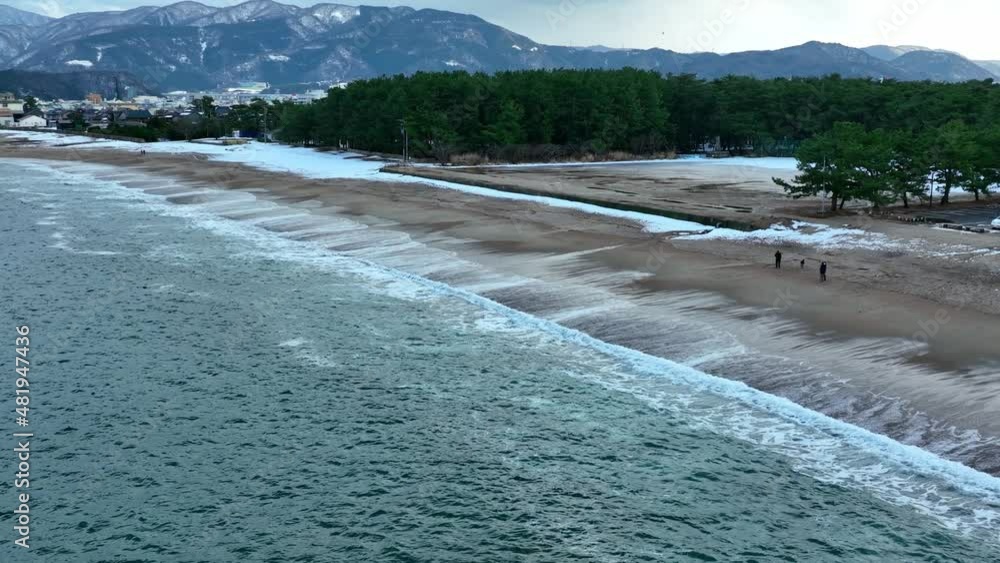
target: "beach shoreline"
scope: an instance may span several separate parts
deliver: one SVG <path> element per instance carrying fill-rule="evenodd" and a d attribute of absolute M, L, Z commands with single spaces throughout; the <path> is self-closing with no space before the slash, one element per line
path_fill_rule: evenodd
<path fill-rule="evenodd" d="M 1000 353 L 993 344 L 1000 336 L 1000 296 L 995 295 L 997 256 L 972 252 L 960 258 L 934 255 L 934 249 L 959 245 L 988 249 L 997 243 L 988 236 L 974 240 L 924 227 L 929 251 L 898 256 L 883 250 L 827 248 L 793 244 L 784 245 L 785 267 L 779 272 L 772 263 L 773 246 L 750 241 L 694 238 L 646 231 L 633 221 L 526 202 L 490 198 L 413 183 L 313 178 L 257 169 L 242 164 L 214 162 L 196 154 L 149 154 L 139 158 L 133 153 L 95 148 L 75 150 L 0 142 L 3 157 L 38 160 L 70 169 L 75 161 L 140 171 L 151 179 L 148 185 L 129 186 L 158 193 L 156 178 L 169 178 L 176 186 L 161 193 L 179 205 L 203 202 L 198 189 L 238 190 L 278 206 L 320 216 L 344 216 L 375 231 L 399 233 L 410 248 L 452 256 L 462 267 L 412 273 L 440 282 L 482 288 L 479 293 L 502 304 L 575 328 L 600 339 L 674 360 L 678 351 L 664 349 L 662 323 L 668 319 L 676 326 L 704 322 L 730 340 L 763 356 L 805 364 L 849 381 L 845 386 L 830 390 L 830 403 L 816 404 L 790 381 L 771 381 L 763 374 L 739 374 L 739 363 L 701 366 L 841 419 L 923 446 L 910 429 L 892 432 L 899 419 L 879 428 L 858 419 L 863 409 L 846 409 L 834 400 L 865 395 L 900 398 L 910 410 L 947 426 L 982 433 L 983 448 L 967 459 L 941 445 L 935 453 L 962 461 L 992 475 L 1000 475 L 1000 425 L 993 416 L 1000 408 L 1000 395 L 982 387 L 982 375 L 1000 366 Z M 879 235 L 902 238 L 913 233 L 888 223 L 873 227 Z M 820 284 L 816 270 L 821 260 L 832 263 L 831 283 Z M 332 250 L 349 253 L 371 244 L 362 239 Z"/>

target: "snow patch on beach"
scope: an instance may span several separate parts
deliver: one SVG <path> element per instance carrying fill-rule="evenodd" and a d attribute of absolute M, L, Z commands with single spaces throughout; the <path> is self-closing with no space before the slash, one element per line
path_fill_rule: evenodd
<path fill-rule="evenodd" d="M 24 138 L 37 142 L 45 146 L 56 147 L 63 145 L 79 143 L 96 144 L 100 144 L 100 148 L 118 148 L 119 141 L 110 141 L 98 139 L 92 137 L 77 135 L 69 135 L 54 133 L 34 131 L 0 131 L 0 136 Z M 134 143 L 127 143 L 132 148 L 139 146 Z"/>
<path fill-rule="evenodd" d="M 584 162 L 575 161 L 563 162 L 505 164 L 449 167 L 450 168 L 495 168 L 499 169 L 514 168 L 587 167 L 644 166 L 671 165 L 713 165 L 733 167 L 743 167 L 785 171 L 796 171 L 797 162 L 794 158 L 772 157 L 738 157 L 717 159 L 698 155 L 684 155 L 671 159 L 660 159 Z M 435 167 L 439 165 L 428 164 L 422 166 Z"/>
<path fill-rule="evenodd" d="M 703 156 L 683 156 L 679 158 L 668 162 L 692 164 L 699 164 L 723 166 L 738 167 L 748 167 L 778 170 L 793 171 L 797 170 L 797 161 L 795 158 L 779 157 L 743 157 L 721 158 L 711 158 Z"/>
<path fill-rule="evenodd" d="M 679 237 L 688 240 L 726 240 L 741 241 L 769 245 L 795 244 L 820 248 L 836 248 L 889 249 L 897 247 L 899 243 L 882 234 L 849 227 L 836 228 L 821 224 L 796 221 L 791 226 L 775 225 L 768 229 L 758 230 L 747 232 L 730 229 L 716 229 L 708 233 Z"/>
<path fill-rule="evenodd" d="M 766 229 L 747 232 L 720 228 L 705 233 L 681 236 L 676 238 L 683 240 L 725 240 L 770 246 L 798 245 L 828 250 L 848 250 L 852 249 L 889 252 L 902 252 L 936 258 L 958 259 L 979 256 L 1000 254 L 1000 251 L 963 244 L 937 244 L 918 238 L 904 240 L 894 239 L 884 234 L 847 226 L 837 227 L 808 222 L 796 221 L 789 226 L 778 224 Z"/>

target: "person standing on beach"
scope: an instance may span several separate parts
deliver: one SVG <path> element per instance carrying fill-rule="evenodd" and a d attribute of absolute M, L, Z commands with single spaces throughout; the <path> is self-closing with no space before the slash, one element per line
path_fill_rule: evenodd
<path fill-rule="evenodd" d="M 826 262 L 825 261 L 821 264 L 820 268 L 820 272 L 821 282 L 826 282 L 827 280 L 827 276 L 828 266 Z"/>
<path fill-rule="evenodd" d="M 806 262 L 805 258 L 804 260 L 803 258 L 800 263 L 800 266 L 801 270 L 805 270 Z"/>
<path fill-rule="evenodd" d="M 777 269 L 781 269 L 782 260 L 782 256 L 783 256 L 780 250 L 778 250 L 775 254 L 775 261 L 776 267 Z"/>

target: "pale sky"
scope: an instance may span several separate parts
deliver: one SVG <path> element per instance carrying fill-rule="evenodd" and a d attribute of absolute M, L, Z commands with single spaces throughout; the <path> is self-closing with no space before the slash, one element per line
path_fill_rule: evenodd
<path fill-rule="evenodd" d="M 418 8 L 433 8 L 475 14 L 542 43 L 566 45 L 596 45 L 641 48 L 658 47 L 682 52 L 701 51 L 729 52 L 758 49 L 774 49 L 817 40 L 862 47 L 874 44 L 913 45 L 956 51 L 974 59 L 1000 60 L 1000 43 L 994 40 L 1000 16 L 1000 3 L 995 0 L 412 0 L 400 2 L 371 0 L 371 5 L 406 5 Z M 72 12 L 131 8 L 142 5 L 172 3 L 167 0 L 0 0 L 15 7 L 57 16 Z M 206 5 L 237 5 L 241 0 L 202 0 Z M 284 0 L 290 4 L 313 5 L 321 0 Z"/>

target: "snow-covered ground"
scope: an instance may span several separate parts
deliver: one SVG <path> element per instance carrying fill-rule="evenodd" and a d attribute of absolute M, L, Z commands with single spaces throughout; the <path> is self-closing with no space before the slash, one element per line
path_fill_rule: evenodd
<path fill-rule="evenodd" d="M 62 134 L 37 131 L 12 131 L 7 130 L 0 131 L 0 135 L 11 137 L 23 137 L 31 140 L 36 141 L 48 146 L 52 146 L 75 143 L 93 143 L 99 140 L 87 136 Z M 100 141 L 102 142 L 117 143 L 117 141 Z M 138 146 L 133 143 L 128 144 Z"/>
<path fill-rule="evenodd" d="M 738 167 L 749 167 L 776 170 L 795 171 L 797 168 L 797 162 L 795 158 L 773 157 L 737 157 L 716 159 L 702 156 L 684 156 L 670 162 L 680 163 Z"/>
<path fill-rule="evenodd" d="M 821 224 L 802 222 L 794 222 L 791 226 L 775 225 L 768 229 L 748 232 L 726 229 L 716 229 L 707 233 L 682 237 L 689 240 L 726 240 L 743 241 L 775 246 L 792 244 L 825 248 L 860 248 L 885 249 L 893 247 L 893 241 L 884 235 L 847 227 L 835 228 Z"/>
<path fill-rule="evenodd" d="M 907 245 L 900 241 L 896 241 L 882 234 L 848 227 L 836 228 L 821 224 L 802 222 L 795 222 L 790 226 L 774 225 L 770 228 L 748 232 L 726 229 L 717 229 L 704 234 L 680 237 L 689 240 L 722 240 L 739 241 L 775 247 L 794 245 L 808 246 L 823 249 L 831 249 L 902 250 L 907 249 Z"/>
<path fill-rule="evenodd" d="M 790 226 L 778 224 L 766 229 L 747 232 L 728 229 L 715 229 L 705 233 L 680 236 L 680 240 L 725 240 L 745 242 L 773 247 L 798 246 L 805 246 L 829 250 L 846 250 L 853 249 L 886 252 L 899 252 L 939 258 L 958 258 L 985 255 L 1000 255 L 1000 251 L 989 248 L 978 247 L 965 244 L 948 244 L 932 243 L 922 238 L 904 239 L 894 239 L 884 234 L 846 226 L 836 227 L 815 223 L 796 221 Z"/>
<path fill-rule="evenodd" d="M 465 166 L 455 166 L 450 168 L 531 168 L 554 167 L 601 167 L 624 166 L 656 166 L 660 165 L 697 164 L 739 167 L 748 167 L 792 171 L 796 170 L 797 161 L 793 158 L 767 157 L 756 158 L 746 157 L 738 157 L 719 159 L 696 155 L 684 155 L 674 159 L 664 159 L 590 162 L 559 162 L 537 163 L 483 165 L 471 167 Z M 420 164 L 419 166 L 435 167 L 440 165 L 434 164 Z"/>

